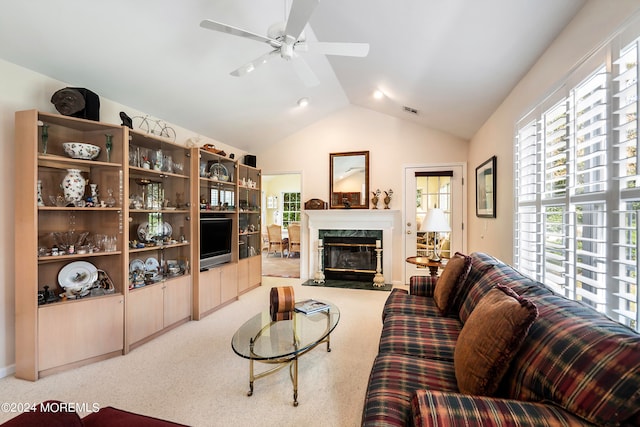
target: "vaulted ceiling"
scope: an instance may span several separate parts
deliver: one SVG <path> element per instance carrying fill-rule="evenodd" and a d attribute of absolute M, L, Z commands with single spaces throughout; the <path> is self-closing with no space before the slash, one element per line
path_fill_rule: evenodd
<path fill-rule="evenodd" d="M 271 50 L 268 44 L 202 28 L 199 22 L 209 18 L 265 36 L 271 24 L 285 21 L 292 0 L 33 0 L 4 2 L 0 16 L 0 58 L 75 86 L 89 88 L 99 95 L 246 151 L 257 151 L 351 104 L 416 122 L 467 139 L 473 135 L 587 0 L 321 0 L 305 30 L 307 40 L 370 43 L 369 55 L 363 58 L 318 55 L 310 52 L 300 52 L 321 83 L 308 88 L 297 75 L 291 62 L 278 57 L 240 78 L 228 73 Z M 297 101 L 306 96 L 310 102 L 306 108 L 297 107 Z M 371 96 L 377 87 L 386 95 L 380 100 Z M 406 112 L 404 106 L 418 113 Z"/>

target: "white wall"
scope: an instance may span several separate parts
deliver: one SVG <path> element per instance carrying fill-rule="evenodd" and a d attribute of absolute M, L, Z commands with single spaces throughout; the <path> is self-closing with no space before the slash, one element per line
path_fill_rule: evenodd
<path fill-rule="evenodd" d="M 0 157 L 2 164 L 0 171 L 0 234 L 0 287 L 0 378 L 13 372 L 15 346 L 14 327 L 14 264 L 15 260 L 14 247 L 14 235 L 20 235 L 20 230 L 14 230 L 14 212 L 12 208 L 15 195 L 12 184 L 14 180 L 14 115 L 16 111 L 31 109 L 47 112 L 58 113 L 50 102 L 51 95 L 60 88 L 74 85 L 58 81 L 7 62 L 0 60 Z M 100 120 L 104 122 L 120 124 L 119 111 L 125 111 L 130 116 L 141 115 L 141 112 L 106 99 L 101 98 Z M 238 158 L 246 153 L 219 142 L 203 137 L 199 144 L 209 143 L 228 152 L 234 152 Z M 183 128 L 173 126 L 177 135 L 176 142 L 185 144 L 187 139 L 199 136 Z"/>
<path fill-rule="evenodd" d="M 265 174 L 279 173 L 294 170 L 302 170 L 302 203 L 314 197 L 329 202 L 329 152 L 370 151 L 370 191 L 393 189 L 394 193 L 390 205 L 390 209 L 403 210 L 404 202 L 403 192 L 404 166 L 417 164 L 463 162 L 467 160 L 468 148 L 467 141 L 422 126 L 359 107 L 349 106 L 304 129 L 257 154 L 258 165 Z M 403 283 L 404 259 L 404 250 L 394 250 L 392 281 Z M 399 227 L 394 232 L 393 248 L 402 248 L 403 229 Z M 306 242 L 306 231 L 303 226 L 302 242 Z M 305 274 L 303 261 L 301 274 Z"/>
<path fill-rule="evenodd" d="M 513 262 L 514 189 L 513 185 L 514 133 L 516 121 L 547 94 L 586 55 L 609 37 L 626 19 L 640 8 L 640 0 L 622 0 L 610 1 L 590 0 L 541 57 L 484 125 L 471 140 L 468 162 L 468 173 L 470 184 L 475 184 L 475 168 L 493 155 L 497 155 L 497 219 L 475 218 L 475 185 L 469 185 L 467 189 L 469 206 L 468 250 L 487 252 L 509 263 Z"/>

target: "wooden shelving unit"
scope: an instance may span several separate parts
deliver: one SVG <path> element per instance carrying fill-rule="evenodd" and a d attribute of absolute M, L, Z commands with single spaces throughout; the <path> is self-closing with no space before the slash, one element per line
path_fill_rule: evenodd
<path fill-rule="evenodd" d="M 259 195 L 254 201 L 251 221 L 258 229 L 250 232 L 242 226 L 249 220 L 248 212 L 244 207 L 248 201 L 247 171 L 246 167 L 229 158 L 195 147 L 192 156 L 192 171 L 196 172 L 197 176 L 193 176 L 193 180 L 200 182 L 191 197 L 199 199 L 199 206 L 195 209 L 196 225 L 195 235 L 199 235 L 199 219 L 204 216 L 229 218 L 233 221 L 232 254 L 230 262 L 206 269 L 200 269 L 199 260 L 199 247 L 195 245 L 192 257 L 194 261 L 194 270 L 199 273 L 194 279 L 194 318 L 198 320 L 225 305 L 237 299 L 239 294 L 249 289 L 249 282 L 254 287 L 261 284 L 261 258 L 257 263 L 255 256 L 251 258 L 251 267 L 247 257 L 241 249 L 246 246 L 249 236 L 254 235 L 258 242 L 260 238 L 259 228 L 260 224 L 260 199 L 259 182 L 251 192 Z M 251 177 L 259 176 L 259 171 L 254 168 L 255 173 Z M 243 177 L 245 185 L 241 185 Z M 257 246 L 258 254 L 261 247 Z"/>
<path fill-rule="evenodd" d="M 238 177 L 238 206 L 239 242 L 238 281 L 238 290 L 240 294 L 261 285 L 262 267 L 261 249 L 262 251 L 261 216 L 261 170 L 245 165 L 238 165 L 239 170 Z"/>
<path fill-rule="evenodd" d="M 16 342 L 16 377 L 35 381 L 42 376 L 123 354 L 167 331 L 192 319 L 199 319 L 234 300 L 242 293 L 261 284 L 260 229 L 260 171 L 207 151 L 178 145 L 164 138 L 116 125 L 29 110 L 15 113 L 15 158 Z M 233 221 L 231 262 L 201 272 L 199 262 L 199 220 L 202 215 L 227 217 Z M 79 262 L 95 267 L 109 285 L 108 291 L 97 289 L 78 297 L 56 298 L 64 292 L 57 278 L 65 268 Z M 63 197 L 61 186 L 70 169 L 77 170 L 86 182 L 83 200 L 71 203 Z M 100 154 L 94 160 L 72 159 L 63 150 L 63 142 L 82 142 L 100 146 Z M 59 240 L 70 233 L 87 233 L 80 248 L 58 247 Z M 85 204 L 91 194 L 90 184 L 97 185 L 98 205 Z M 45 291 L 53 297 L 46 301 L 38 301 Z M 46 129 L 46 153 L 42 129 Z M 108 248 L 97 243 L 111 241 Z"/>
<path fill-rule="evenodd" d="M 128 281 L 125 352 L 172 328 L 190 320 L 192 315 L 192 260 L 193 230 L 191 192 L 191 150 L 161 137 L 126 128 L 128 139 L 127 149 L 128 239 Z M 142 265 L 143 277 L 140 273 Z"/>
<path fill-rule="evenodd" d="M 126 265 L 126 238 L 124 227 L 126 213 L 123 164 L 125 153 L 126 130 L 119 126 L 28 110 L 16 113 L 15 203 L 16 249 L 16 377 L 34 381 L 43 375 L 120 354 L 124 351 L 124 305 L 127 288 Z M 58 275 L 64 267 L 76 261 L 87 261 L 108 275 L 113 285 L 113 293 L 39 305 L 39 294 L 47 288 L 56 293 L 63 291 L 58 285 Z M 110 188 L 114 198 L 112 207 L 95 207 L 57 206 L 55 201 L 62 192 L 60 187 L 68 169 L 79 169 L 82 177 L 97 185 L 103 195 Z M 88 233 L 87 238 L 94 239 L 98 234 L 116 237 L 115 248 L 108 252 L 101 248 L 97 252 L 86 253 L 80 248 L 65 248 L 64 254 L 56 255 L 52 248 L 57 245 L 54 233 L 73 232 L 74 238 L 83 232 Z M 79 141 L 93 144 L 102 148 L 96 160 L 73 160 L 64 153 L 62 142 Z M 106 134 L 112 135 L 112 147 L 107 160 Z M 43 128 L 47 132 L 46 154 L 43 142 Z M 41 206 L 38 202 L 38 187 L 41 188 Z"/>

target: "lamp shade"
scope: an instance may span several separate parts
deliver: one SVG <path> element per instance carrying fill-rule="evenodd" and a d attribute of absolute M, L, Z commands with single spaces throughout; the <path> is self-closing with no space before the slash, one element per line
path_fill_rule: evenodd
<path fill-rule="evenodd" d="M 441 209 L 433 208 L 428 211 L 420 227 L 420 231 L 433 232 L 445 232 L 452 231 L 447 221 L 444 213 Z"/>

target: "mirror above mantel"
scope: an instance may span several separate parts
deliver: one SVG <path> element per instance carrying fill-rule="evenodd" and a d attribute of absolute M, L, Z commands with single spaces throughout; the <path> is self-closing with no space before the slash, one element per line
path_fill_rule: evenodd
<path fill-rule="evenodd" d="M 369 182 L 369 151 L 354 152 L 330 153 L 330 209 L 368 209 Z"/>

